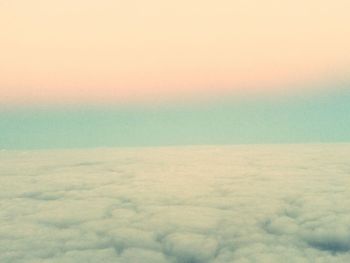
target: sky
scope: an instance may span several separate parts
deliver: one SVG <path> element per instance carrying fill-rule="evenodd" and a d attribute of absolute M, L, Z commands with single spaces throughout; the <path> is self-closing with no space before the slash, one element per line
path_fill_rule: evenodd
<path fill-rule="evenodd" d="M 348 13 L 350 2 L 346 0 L 302 0 L 198 1 L 168 1 L 154 0 L 146 1 L 78 0 L 45 1 L 1 0 L 0 5 L 0 137 L 0 148 L 37 148 L 192 144 L 345 141 L 350 140 L 349 121 L 350 110 L 348 104 L 350 84 L 350 20 Z"/>

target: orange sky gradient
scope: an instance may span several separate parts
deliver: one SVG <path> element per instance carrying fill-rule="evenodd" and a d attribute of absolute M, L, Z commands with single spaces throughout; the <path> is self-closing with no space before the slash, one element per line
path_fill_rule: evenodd
<path fill-rule="evenodd" d="M 196 98 L 209 94 L 232 94 L 248 91 L 264 92 L 305 87 L 301 84 L 339 77 L 350 76 L 350 1 L 346 0 L 269 0 L 175 1 L 153 0 L 148 1 L 84 0 L 62 0 L 58 1 L 36 0 L 6 0 L 0 2 L 0 104 L 78 103 L 105 102 L 130 102 L 140 100 L 168 99 L 188 95 Z"/>

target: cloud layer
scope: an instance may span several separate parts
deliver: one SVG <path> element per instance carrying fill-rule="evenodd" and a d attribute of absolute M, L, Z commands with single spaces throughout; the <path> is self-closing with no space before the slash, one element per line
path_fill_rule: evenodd
<path fill-rule="evenodd" d="M 350 144 L 329 145 L 188 147 L 129 149 L 110 149 L 62 151 L 32 151 L 28 152 L 8 151 L 0 152 L 0 262 L 53 262 L 129 262 L 158 263 L 241 262 L 350 262 L 350 163 L 348 157 L 350 153 Z"/>

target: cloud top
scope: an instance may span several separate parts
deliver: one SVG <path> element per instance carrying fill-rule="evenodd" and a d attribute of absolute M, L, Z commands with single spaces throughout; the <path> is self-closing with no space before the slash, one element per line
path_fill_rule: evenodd
<path fill-rule="evenodd" d="M 350 165 L 348 159 L 350 148 L 348 144 L 332 145 L 239 146 L 183 147 L 128 149 L 112 149 L 63 151 L 0 151 L 0 183 L 2 187 L 0 194 L 0 261 L 5 263 L 32 262 L 122 262 L 168 263 L 279 262 L 350 262 L 350 194 L 348 190 Z"/>

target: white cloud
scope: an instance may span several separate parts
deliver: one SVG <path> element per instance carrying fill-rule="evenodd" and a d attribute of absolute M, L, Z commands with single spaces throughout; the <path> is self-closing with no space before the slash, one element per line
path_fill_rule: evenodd
<path fill-rule="evenodd" d="M 350 163 L 350 144 L 333 145 L 182 147 L 147 149 L 110 149 L 62 151 L 0 152 L 0 262 L 8 263 L 27 262 L 140 262 L 144 263 L 255 262 L 350 262 Z"/>

